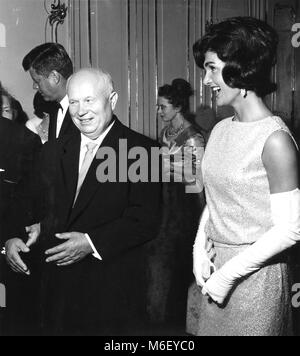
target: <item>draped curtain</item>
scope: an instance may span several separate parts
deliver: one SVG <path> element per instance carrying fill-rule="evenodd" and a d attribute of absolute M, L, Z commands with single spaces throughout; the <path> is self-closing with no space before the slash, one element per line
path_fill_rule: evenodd
<path fill-rule="evenodd" d="M 266 6 L 267 0 L 70 0 L 70 38 L 73 58 L 76 68 L 91 66 L 98 66 L 110 72 L 114 80 L 116 89 L 119 94 L 119 101 L 116 111 L 121 121 L 133 129 L 155 139 L 158 135 L 162 127 L 162 123 L 157 119 L 156 108 L 157 93 L 158 87 L 166 83 L 170 83 L 174 78 L 182 77 L 189 81 L 195 90 L 195 95 L 191 102 L 191 106 L 194 111 L 201 105 L 208 105 L 216 109 L 209 90 L 203 86 L 204 73 L 195 66 L 192 51 L 192 44 L 205 33 L 205 27 L 208 23 L 222 20 L 227 17 L 241 15 L 249 15 L 261 18 L 266 17 Z"/>

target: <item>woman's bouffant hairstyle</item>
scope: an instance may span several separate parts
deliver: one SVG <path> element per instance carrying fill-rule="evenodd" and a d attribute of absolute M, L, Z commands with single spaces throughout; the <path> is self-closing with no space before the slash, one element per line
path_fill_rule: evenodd
<path fill-rule="evenodd" d="M 235 17 L 210 26 L 206 34 L 194 44 L 193 49 L 194 56 L 196 63 L 200 68 L 204 68 L 205 55 L 207 51 L 215 52 L 222 61 L 226 63 L 222 73 L 225 83 L 232 88 L 237 88 L 249 90 L 255 92 L 259 97 L 263 97 L 271 93 L 276 90 L 276 84 L 271 81 L 271 71 L 276 62 L 276 58 L 278 41 L 278 35 L 276 31 L 265 22 L 251 17 Z"/>
<path fill-rule="evenodd" d="M 158 88 L 158 96 L 166 98 L 174 107 L 179 108 L 183 116 L 184 116 L 190 112 L 190 104 L 189 97 L 193 96 L 194 92 L 190 84 L 186 80 L 179 78 L 172 80 L 172 85 L 166 84 Z"/>

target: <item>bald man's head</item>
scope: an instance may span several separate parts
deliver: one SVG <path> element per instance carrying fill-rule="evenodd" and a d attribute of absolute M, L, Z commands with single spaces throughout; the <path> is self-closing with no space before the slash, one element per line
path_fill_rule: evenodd
<path fill-rule="evenodd" d="M 75 124 L 83 134 L 92 139 L 96 139 L 101 135 L 111 122 L 118 97 L 117 93 L 114 90 L 112 78 L 109 74 L 99 69 L 87 68 L 85 69 L 81 69 L 70 77 L 67 84 L 67 92 L 69 99 L 70 106 L 69 108 L 71 116 Z"/>

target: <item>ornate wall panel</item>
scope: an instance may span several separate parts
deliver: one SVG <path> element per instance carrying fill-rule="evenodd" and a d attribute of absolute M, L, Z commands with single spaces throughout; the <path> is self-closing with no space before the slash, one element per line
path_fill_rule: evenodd
<path fill-rule="evenodd" d="M 156 109 L 157 91 L 158 87 L 165 83 L 169 83 L 175 78 L 182 77 L 190 81 L 196 91 L 191 103 L 194 111 L 201 105 L 208 105 L 217 110 L 210 92 L 203 84 L 203 72 L 196 67 L 193 59 L 192 48 L 193 43 L 204 34 L 207 23 L 216 22 L 231 16 L 253 16 L 266 20 L 271 0 L 70 0 L 71 16 L 71 33 L 72 53 L 76 68 L 93 65 L 102 67 L 111 73 L 114 79 L 116 88 L 120 97 L 116 112 L 123 122 L 135 130 L 157 139 L 162 126 L 161 122 L 157 120 Z M 227 113 L 226 108 L 217 111 L 218 116 L 223 117 Z"/>

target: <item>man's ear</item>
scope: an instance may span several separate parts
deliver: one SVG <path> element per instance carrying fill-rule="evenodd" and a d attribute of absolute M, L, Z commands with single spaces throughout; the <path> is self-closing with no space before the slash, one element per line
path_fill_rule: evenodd
<path fill-rule="evenodd" d="M 177 106 L 179 107 L 174 107 L 174 109 L 176 112 L 177 113 L 181 112 L 182 108 L 181 106 Z"/>
<path fill-rule="evenodd" d="M 114 110 L 116 106 L 116 104 L 118 100 L 118 94 L 116 92 L 112 92 L 110 95 L 109 99 L 111 104 L 112 110 Z"/>
<path fill-rule="evenodd" d="M 60 83 L 61 79 L 61 74 L 55 70 L 52 70 L 49 75 L 48 78 L 51 80 L 57 85 Z"/>

